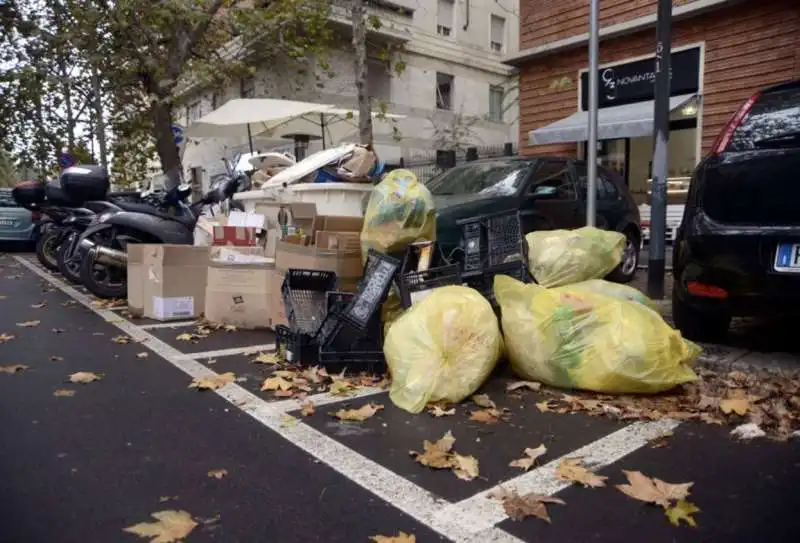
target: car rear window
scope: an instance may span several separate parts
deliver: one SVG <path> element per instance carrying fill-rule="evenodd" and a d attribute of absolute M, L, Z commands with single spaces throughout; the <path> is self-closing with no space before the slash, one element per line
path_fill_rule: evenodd
<path fill-rule="evenodd" d="M 0 189 L 0 207 L 19 207 L 13 199 L 12 197 L 12 193 L 10 189 Z"/>
<path fill-rule="evenodd" d="M 800 84 L 763 93 L 753 105 L 750 112 L 735 132 L 728 146 L 729 151 L 747 151 L 759 148 L 758 142 L 762 140 L 800 132 Z"/>

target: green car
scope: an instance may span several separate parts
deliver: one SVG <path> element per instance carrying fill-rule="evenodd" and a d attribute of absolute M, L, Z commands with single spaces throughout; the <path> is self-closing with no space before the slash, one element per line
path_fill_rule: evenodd
<path fill-rule="evenodd" d="M 30 211 L 20 206 L 13 201 L 11 188 L 0 188 L 0 242 L 31 242 L 35 241 L 38 232 L 37 217 Z"/>

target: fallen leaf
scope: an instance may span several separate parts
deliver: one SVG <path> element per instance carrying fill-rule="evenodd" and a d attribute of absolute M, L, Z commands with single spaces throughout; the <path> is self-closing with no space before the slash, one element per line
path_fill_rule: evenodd
<path fill-rule="evenodd" d="M 0 344 L 5 343 L 14 339 L 15 339 L 15 336 L 10 334 L 4 333 L 0 333 Z"/>
<path fill-rule="evenodd" d="M 483 409 L 485 410 L 473 411 L 472 410 L 470 420 L 484 423 L 489 424 L 493 424 L 498 422 L 500 413 L 495 409 Z"/>
<path fill-rule="evenodd" d="M 479 476 L 479 471 L 478 460 L 472 456 L 464 456 L 453 453 L 453 471 L 457 477 L 463 480 L 469 481 L 473 480 Z"/>
<path fill-rule="evenodd" d="M 202 390 L 216 390 L 234 381 L 235 377 L 234 373 L 230 372 L 209 377 L 195 378 L 189 386 L 189 388 L 196 388 Z"/>
<path fill-rule="evenodd" d="M 64 358 L 59 356 L 52 356 L 48 359 L 53 362 L 59 362 L 64 360 Z"/>
<path fill-rule="evenodd" d="M 301 404 L 301 414 L 305 417 L 312 416 L 315 412 L 315 407 L 314 403 L 310 401 L 307 401 Z"/>
<path fill-rule="evenodd" d="M 352 394 L 355 388 L 349 382 L 341 380 L 337 380 L 332 383 L 330 389 L 330 394 L 334 396 L 347 396 Z"/>
<path fill-rule="evenodd" d="M 502 502 L 505 513 L 514 521 L 520 521 L 530 516 L 534 516 L 551 524 L 551 520 L 546 505 L 553 504 L 565 505 L 564 501 L 558 498 L 530 493 L 522 496 L 514 491 L 509 491 L 502 487 L 500 487 L 487 495 L 488 497 Z"/>
<path fill-rule="evenodd" d="M 372 417 L 380 410 L 384 409 L 384 405 L 369 403 L 357 409 L 345 410 L 347 409 L 341 409 L 334 414 L 334 416 L 343 421 L 364 421 Z"/>
<path fill-rule="evenodd" d="M 523 469 L 524 471 L 528 471 L 534 464 L 538 458 L 542 456 L 547 452 L 547 448 L 543 445 L 541 445 L 536 448 L 526 448 L 524 451 L 525 457 L 510 462 L 509 466 Z"/>
<path fill-rule="evenodd" d="M 87 384 L 102 379 L 102 377 L 92 372 L 81 371 L 74 373 L 69 376 L 69 381 L 73 383 Z"/>
<path fill-rule="evenodd" d="M 691 502 L 682 499 L 677 502 L 676 506 L 665 508 L 665 512 L 670 522 L 674 526 L 679 526 L 681 520 L 691 527 L 695 527 L 697 526 L 696 522 L 692 516 L 695 513 L 700 512 L 700 510 L 696 505 Z"/>
<path fill-rule="evenodd" d="M 543 413 L 547 412 L 551 412 L 550 405 L 551 402 L 552 401 L 548 400 L 543 402 L 539 402 L 535 404 L 538 410 Z"/>
<path fill-rule="evenodd" d="M 278 376 L 279 377 L 270 377 L 264 380 L 261 386 L 261 391 L 275 391 L 280 390 L 287 391 L 291 390 L 295 386 L 292 382 L 287 380 L 282 377 Z"/>
<path fill-rule="evenodd" d="M 747 440 L 765 437 L 766 433 L 755 423 L 747 423 L 738 426 L 731 431 L 729 435 L 741 440 Z"/>
<path fill-rule="evenodd" d="M 251 361 L 254 363 L 273 365 L 278 365 L 282 364 L 282 361 L 276 353 L 268 353 L 260 352 L 256 358 Z"/>
<path fill-rule="evenodd" d="M 722 412 L 726 414 L 734 413 L 738 415 L 743 416 L 747 413 L 750 407 L 749 400 L 746 398 L 727 398 L 720 401 L 719 406 Z"/>
<path fill-rule="evenodd" d="M 287 414 L 283 416 L 281 423 L 281 427 L 290 427 L 295 425 L 300 421 L 297 418 Z"/>
<path fill-rule="evenodd" d="M 208 477 L 214 478 L 219 480 L 228 475 L 228 470 L 226 469 L 213 469 L 207 472 Z"/>
<path fill-rule="evenodd" d="M 537 382 L 529 381 L 517 381 L 511 383 L 506 386 L 506 391 L 514 391 L 525 388 L 534 391 L 539 391 L 541 388 L 541 383 Z"/>
<path fill-rule="evenodd" d="M 140 523 L 123 529 L 123 531 L 134 534 L 142 538 L 153 538 L 149 543 L 174 543 L 186 538 L 198 524 L 192 518 L 188 512 L 181 510 L 166 510 L 153 513 L 150 515 L 157 520 L 157 522 L 145 523 Z"/>
<path fill-rule="evenodd" d="M 483 408 L 496 409 L 496 404 L 491 400 L 487 394 L 476 394 L 471 397 L 471 400 L 478 406 Z"/>
<path fill-rule="evenodd" d="M 111 341 L 117 344 L 127 344 L 131 342 L 131 338 L 127 336 L 123 335 L 119 335 L 112 338 L 111 337 Z"/>
<path fill-rule="evenodd" d="M 428 407 L 428 412 L 435 417 L 451 416 L 456 414 L 455 407 L 447 410 L 438 405 L 433 404 Z"/>
<path fill-rule="evenodd" d="M 608 477 L 604 476 L 599 476 L 584 466 L 581 460 L 575 458 L 571 459 L 567 458 L 562 460 L 557 468 L 555 473 L 560 479 L 569 481 L 579 483 L 586 487 L 592 487 L 594 488 L 607 486 L 605 482 Z"/>
<path fill-rule="evenodd" d="M 400 531 L 397 536 L 389 536 L 377 535 L 370 538 L 374 543 L 416 543 L 416 539 L 414 535 Z"/>
<path fill-rule="evenodd" d="M 437 469 L 449 469 L 453 467 L 453 462 L 451 450 L 455 442 L 455 439 L 449 430 L 442 438 L 435 442 L 425 440 L 423 444 L 424 452 L 420 453 L 411 450 L 410 453 L 418 463 L 424 466 L 431 467 Z"/>
<path fill-rule="evenodd" d="M 136 353 L 136 357 L 140 359 L 148 358 L 149 354 L 150 353 L 146 352 L 142 352 L 137 354 Z"/>
<path fill-rule="evenodd" d="M 38 320 L 34 320 L 32 321 L 27 321 L 19 323 L 16 323 L 17 326 L 27 328 L 39 326 L 38 325 L 42 322 Z"/>
<path fill-rule="evenodd" d="M 66 389 L 59 389 L 55 391 L 53 395 L 56 397 L 72 397 L 76 394 L 74 390 Z"/>
<path fill-rule="evenodd" d="M 186 342 L 191 341 L 195 339 L 195 335 L 190 333 L 183 333 L 176 336 L 176 340 L 180 341 L 184 341 Z"/>
<path fill-rule="evenodd" d="M 15 365 L 4 366 L 0 366 L 0 372 L 3 372 L 12 374 L 20 372 L 27 370 L 30 366 L 19 364 L 13 364 Z"/>
<path fill-rule="evenodd" d="M 638 500 L 659 505 L 665 508 L 671 507 L 671 502 L 683 500 L 689 495 L 693 482 L 677 484 L 673 484 L 667 483 L 659 479 L 648 477 L 638 471 L 629 471 L 623 470 L 630 484 L 617 485 L 617 488 L 628 496 Z"/>
<path fill-rule="evenodd" d="M 176 500 L 180 497 L 178 496 L 161 496 L 158 501 L 160 502 L 158 503 L 163 503 L 172 500 Z"/>
<path fill-rule="evenodd" d="M 44 308 L 48 305 L 47 304 L 46 302 L 40 302 L 42 303 L 33 304 L 29 307 L 37 309 L 40 308 Z"/>

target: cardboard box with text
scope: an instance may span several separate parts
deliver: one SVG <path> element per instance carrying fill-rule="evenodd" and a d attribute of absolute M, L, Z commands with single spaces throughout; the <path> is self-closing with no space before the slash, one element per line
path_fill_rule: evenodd
<path fill-rule="evenodd" d="M 196 318 L 201 315 L 204 307 L 205 289 L 209 248 L 186 245 L 170 245 L 166 244 L 154 245 L 142 245 L 144 255 L 143 316 L 161 321 Z"/>

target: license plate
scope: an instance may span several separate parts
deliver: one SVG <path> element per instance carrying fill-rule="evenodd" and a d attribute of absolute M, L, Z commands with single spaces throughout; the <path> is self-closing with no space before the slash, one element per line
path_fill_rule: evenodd
<path fill-rule="evenodd" d="M 15 226 L 17 222 L 11 219 L 0 219 L 0 226 Z"/>
<path fill-rule="evenodd" d="M 800 273 L 800 244 L 786 243 L 779 243 L 776 252 L 774 267 L 775 271 L 795 273 Z"/>

